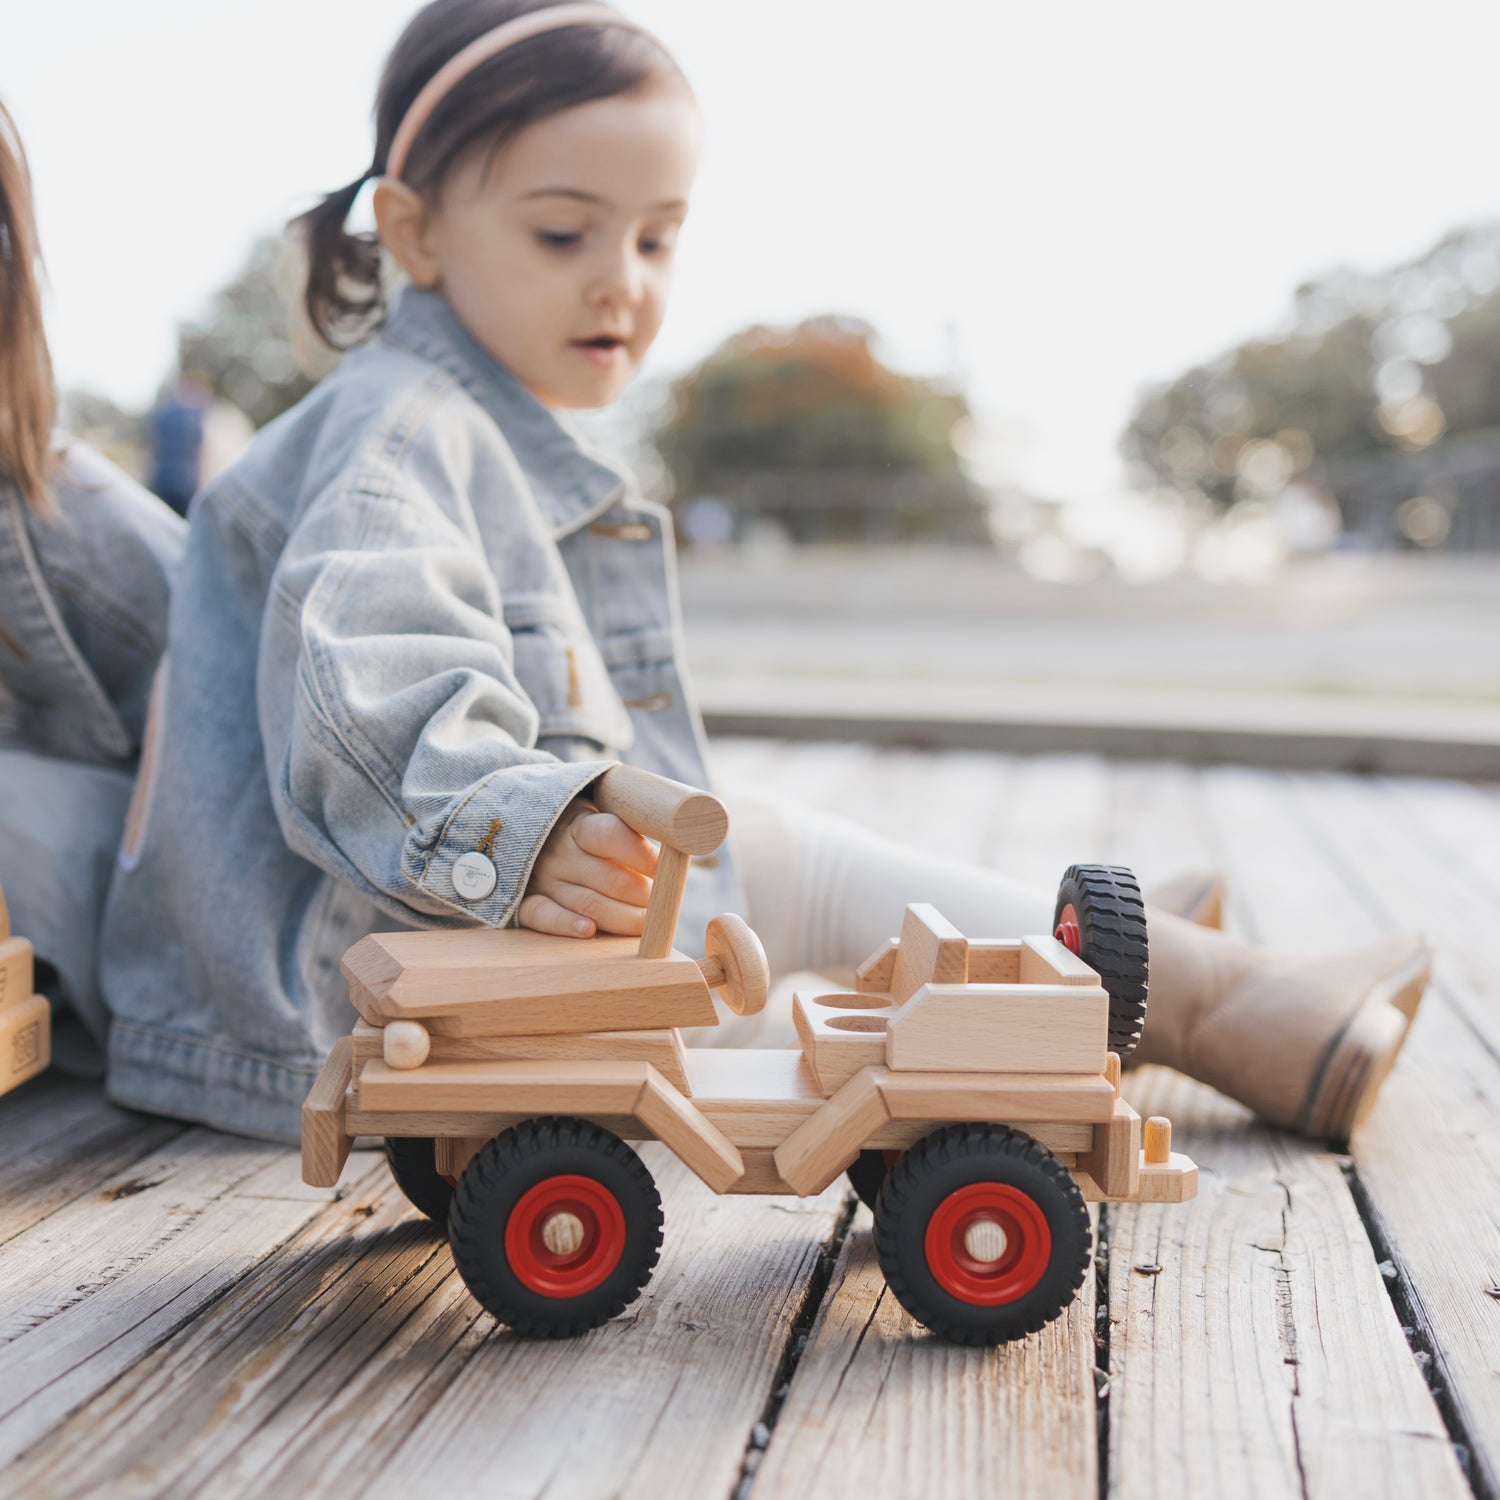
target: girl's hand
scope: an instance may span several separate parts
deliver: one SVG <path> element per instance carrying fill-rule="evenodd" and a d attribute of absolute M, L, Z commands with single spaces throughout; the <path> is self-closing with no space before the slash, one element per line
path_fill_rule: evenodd
<path fill-rule="evenodd" d="M 544 842 L 519 909 L 519 924 L 534 931 L 584 938 L 599 932 L 636 936 L 641 934 L 657 862 L 657 848 L 613 814 L 603 813 L 582 797 L 571 803 Z"/>

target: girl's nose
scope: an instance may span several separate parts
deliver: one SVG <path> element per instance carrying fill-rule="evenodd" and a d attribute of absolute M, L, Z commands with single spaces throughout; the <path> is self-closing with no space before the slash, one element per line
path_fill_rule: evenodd
<path fill-rule="evenodd" d="M 644 268 L 641 257 L 631 248 L 627 248 L 612 257 L 596 278 L 594 290 L 597 298 L 632 305 L 638 303 L 644 295 Z"/>

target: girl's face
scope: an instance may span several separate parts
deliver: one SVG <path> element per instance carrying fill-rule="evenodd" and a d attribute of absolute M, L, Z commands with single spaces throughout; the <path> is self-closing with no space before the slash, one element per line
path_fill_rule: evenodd
<path fill-rule="evenodd" d="M 496 154 L 477 149 L 449 170 L 436 202 L 423 207 L 416 233 L 421 242 L 415 265 L 397 251 L 412 279 L 441 291 L 470 335 L 547 405 L 571 408 L 600 407 L 618 396 L 634 375 L 662 324 L 677 240 L 698 162 L 701 121 L 687 87 L 661 84 L 646 90 L 577 106 L 530 125 Z"/>

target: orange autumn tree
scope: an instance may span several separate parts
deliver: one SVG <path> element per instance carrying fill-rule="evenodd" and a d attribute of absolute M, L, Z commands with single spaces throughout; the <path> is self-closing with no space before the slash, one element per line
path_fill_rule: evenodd
<path fill-rule="evenodd" d="M 795 540 L 882 541 L 924 538 L 957 542 L 988 541 L 985 501 L 962 471 L 953 438 L 970 416 L 963 393 L 942 382 L 898 373 L 876 356 L 874 329 L 858 319 L 822 315 L 786 330 L 757 325 L 730 338 L 673 388 L 670 408 L 656 440 L 679 506 L 709 496 L 733 509 L 738 530 L 757 518 L 777 521 Z"/>

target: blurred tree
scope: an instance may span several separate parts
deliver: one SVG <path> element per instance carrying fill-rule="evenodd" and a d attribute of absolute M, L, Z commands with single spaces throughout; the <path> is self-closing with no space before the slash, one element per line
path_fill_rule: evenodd
<path fill-rule="evenodd" d="M 1224 508 L 1237 500 L 1273 498 L 1297 475 L 1307 474 L 1332 489 L 1348 517 L 1359 501 L 1339 476 L 1358 474 L 1362 492 L 1374 469 L 1363 459 L 1428 454 L 1423 463 L 1397 465 L 1404 486 L 1444 467 L 1445 438 L 1500 427 L 1500 224 L 1454 231 L 1418 259 L 1374 275 L 1341 269 L 1299 288 L 1288 327 L 1275 338 L 1251 341 L 1145 395 L 1122 436 L 1120 448 L 1143 484 Z"/>
<path fill-rule="evenodd" d="M 256 242 L 238 274 L 213 296 L 205 316 L 180 327 L 178 345 L 179 370 L 203 372 L 218 395 L 235 404 L 258 428 L 291 406 L 314 385 L 314 380 L 302 370 L 292 339 L 289 283 L 297 280 L 284 238 L 268 236 Z"/>
<path fill-rule="evenodd" d="M 965 398 L 946 384 L 893 372 L 873 352 L 874 329 L 860 320 L 824 315 L 787 330 L 756 326 L 732 337 L 674 386 L 656 438 L 675 501 L 683 507 L 708 499 L 730 512 L 739 531 L 758 517 L 776 520 L 795 540 L 890 540 L 920 536 L 952 541 L 989 541 L 985 502 L 962 470 L 954 436 L 970 419 Z"/>

